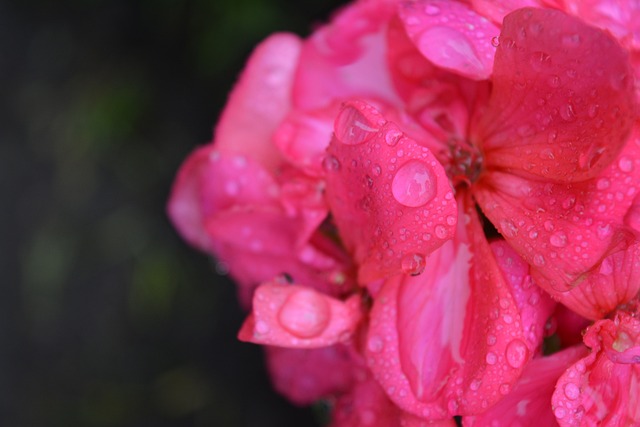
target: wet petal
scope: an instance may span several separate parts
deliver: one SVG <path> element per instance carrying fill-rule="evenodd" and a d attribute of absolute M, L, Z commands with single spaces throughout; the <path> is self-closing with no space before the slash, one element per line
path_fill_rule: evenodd
<path fill-rule="evenodd" d="M 567 291 L 586 272 L 597 266 L 605 257 L 626 247 L 631 242 L 624 221 L 630 207 L 639 192 L 640 150 L 638 139 L 634 136 L 615 161 L 596 178 L 578 183 L 565 184 L 536 181 L 498 172 L 486 173 L 474 188 L 474 194 L 485 215 L 489 218 L 503 236 L 536 271 L 536 281 L 547 290 Z"/>
<path fill-rule="evenodd" d="M 585 355 L 587 349 L 580 345 L 546 357 L 534 358 L 525 368 L 521 377 L 511 392 L 495 405 L 480 415 L 463 418 L 463 427 L 482 427 L 486 426 L 499 427 L 508 427 L 517 426 L 521 427 L 556 426 L 557 424 L 550 402 L 557 380 L 572 364 Z"/>
<path fill-rule="evenodd" d="M 471 137 L 481 145 L 485 156 L 485 166 L 489 169 L 499 169 L 524 176 L 556 181 L 575 182 L 595 177 L 615 159 L 629 136 L 635 114 L 633 87 L 634 80 L 627 53 L 611 35 L 556 10 L 521 9 L 506 16 L 495 59 L 492 97 L 487 111 L 480 115 Z"/>
<path fill-rule="evenodd" d="M 475 80 L 487 79 L 491 74 L 495 49 L 491 43 L 492 38 L 498 36 L 500 30 L 485 18 L 477 14 L 462 3 L 437 0 L 418 0 L 420 1 L 400 3 L 399 14 L 404 24 L 407 33 L 424 56 L 437 66 Z"/>
<path fill-rule="evenodd" d="M 529 341 L 533 330 L 540 330 L 547 315 L 527 316 L 535 322 L 524 326 L 515 294 L 525 292 L 524 275 L 514 272 L 527 269 L 520 260 L 520 266 L 505 274 L 501 271 L 483 234 L 475 211 L 470 207 L 465 213 L 463 222 L 454 240 L 446 243 L 428 258 L 426 267 L 431 274 L 413 278 L 396 277 L 388 280 L 376 298 L 372 310 L 366 353 L 370 368 L 391 399 L 402 409 L 427 419 L 443 419 L 456 414 L 479 414 L 509 391 L 540 343 Z"/>
<path fill-rule="evenodd" d="M 331 345 L 341 341 L 348 340 L 353 333 L 362 315 L 359 298 L 355 296 L 343 302 L 307 287 L 280 283 L 276 280 L 259 286 L 254 293 L 252 311 L 239 332 L 238 337 L 241 341 L 295 348 L 316 348 Z"/>
<path fill-rule="evenodd" d="M 591 348 L 591 353 L 570 367 L 558 381 L 552 398 L 553 410 L 558 423 L 562 426 L 598 426 L 603 425 L 617 427 L 636 425 L 640 424 L 640 407 L 638 403 L 640 396 L 640 320 L 635 313 L 618 312 L 613 320 L 608 319 L 598 321 L 588 329 L 584 337 L 585 344 Z"/>
<path fill-rule="evenodd" d="M 269 346 L 264 346 L 267 365 L 274 388 L 294 403 L 300 405 L 309 405 L 320 399 L 339 393 L 345 392 L 351 388 L 354 380 L 354 362 L 350 352 L 342 343 L 327 347 L 312 349 L 297 349 Z"/>
<path fill-rule="evenodd" d="M 498 25 L 502 25 L 503 20 L 505 16 L 515 10 L 526 7 L 532 6 L 537 7 L 541 7 L 541 1 L 537 0 L 471 0 L 472 7 L 479 13 L 486 17 Z"/>
<path fill-rule="evenodd" d="M 394 123 L 388 122 L 372 107 L 361 102 L 351 102 L 346 105 L 336 120 L 335 137 L 332 141 L 324 164 L 327 171 L 327 196 L 333 217 L 343 242 L 359 266 L 359 281 L 363 283 L 402 272 L 409 274 L 420 274 L 424 268 L 425 258 L 452 236 L 457 220 L 457 209 L 449 181 L 443 169 L 429 149 L 406 137 Z"/>
<path fill-rule="evenodd" d="M 271 143 L 272 134 L 291 107 L 291 98 L 294 73 L 297 67 L 301 48 L 301 41 L 297 36 L 289 34 L 275 34 L 264 41 L 256 48 L 231 95 L 215 131 L 215 146 L 220 152 L 245 155 L 259 162 L 271 172 L 281 163 L 282 159 Z"/>

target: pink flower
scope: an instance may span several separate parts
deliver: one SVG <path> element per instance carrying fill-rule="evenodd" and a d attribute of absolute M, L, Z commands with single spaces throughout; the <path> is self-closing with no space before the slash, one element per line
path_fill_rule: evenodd
<path fill-rule="evenodd" d="M 319 398 L 336 399 L 333 426 L 362 425 L 416 426 L 431 423 L 451 424 L 453 415 L 464 415 L 466 424 L 531 422 L 533 414 L 522 406 L 525 399 L 551 419 L 581 420 L 580 407 L 554 394 L 554 408 L 548 403 L 556 378 L 562 383 L 574 370 L 563 372 L 581 351 L 576 349 L 541 358 L 543 336 L 557 299 L 565 305 L 552 319 L 565 345 L 578 341 L 579 330 L 595 319 L 584 341 L 594 351 L 584 360 L 599 361 L 600 347 L 590 337 L 608 328 L 613 314 L 629 338 L 631 359 L 617 354 L 612 366 L 632 364 L 636 335 L 633 317 L 621 311 L 640 291 L 640 139 L 637 104 L 640 99 L 640 34 L 633 2 L 590 1 L 585 3 L 567 0 L 419 1 L 357 0 L 305 40 L 286 34 L 273 35 L 255 50 L 216 129 L 215 143 L 196 150 L 180 170 L 169 204 L 169 214 L 185 239 L 224 262 L 239 285 L 241 300 L 251 311 L 238 337 L 268 346 L 269 367 L 277 389 L 301 405 Z M 620 384 L 594 367 L 594 376 L 582 379 L 605 403 L 627 408 L 625 399 L 611 397 Z M 581 399 L 586 420 L 603 418 L 587 393 Z M 551 372 L 540 378 L 541 391 L 532 385 L 540 371 Z M 324 378 L 319 372 L 328 369 L 335 374 Z"/>

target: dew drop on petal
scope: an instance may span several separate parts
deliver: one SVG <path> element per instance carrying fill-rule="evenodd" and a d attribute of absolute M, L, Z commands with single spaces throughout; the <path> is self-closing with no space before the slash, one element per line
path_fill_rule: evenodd
<path fill-rule="evenodd" d="M 561 419 L 565 417 L 566 416 L 566 412 L 565 408 L 561 407 L 557 407 L 554 411 L 554 415 L 555 415 L 557 419 Z"/>
<path fill-rule="evenodd" d="M 435 233 L 438 238 L 443 239 L 447 237 L 447 230 L 443 225 L 439 224 L 440 225 L 436 225 L 435 229 Z"/>
<path fill-rule="evenodd" d="M 323 168 L 326 172 L 336 172 L 340 170 L 341 166 L 340 162 L 336 157 L 331 155 L 327 155 L 323 160 L 322 164 Z"/>
<path fill-rule="evenodd" d="M 533 258 L 533 262 L 535 266 L 541 267 L 545 265 L 545 260 L 543 255 L 541 254 L 535 254 Z"/>
<path fill-rule="evenodd" d="M 384 342 L 382 338 L 376 335 L 370 337 L 367 344 L 367 347 L 371 352 L 376 353 L 380 353 L 382 350 L 384 346 Z"/>
<path fill-rule="evenodd" d="M 421 274 L 424 270 L 426 264 L 424 255 L 416 253 L 408 254 L 403 257 L 401 262 L 401 266 L 403 273 L 408 274 L 412 276 L 416 276 Z"/>
<path fill-rule="evenodd" d="M 574 400 L 578 398 L 580 394 L 580 392 L 579 388 L 576 384 L 572 383 L 566 383 L 564 387 L 564 393 L 567 398 L 571 400 Z"/>
<path fill-rule="evenodd" d="M 256 322 L 255 327 L 255 331 L 259 334 L 265 334 L 270 331 L 268 330 L 270 329 L 268 324 L 264 321 L 262 320 L 260 320 Z"/>
<path fill-rule="evenodd" d="M 337 139 L 341 142 L 348 145 L 354 145 L 363 143 L 374 137 L 378 130 L 358 109 L 351 107 L 345 107 L 340 113 L 336 119 L 335 126 L 335 134 Z"/>
<path fill-rule="evenodd" d="M 495 353 L 491 352 L 487 353 L 487 354 L 485 359 L 487 364 L 492 365 L 494 365 L 497 361 L 497 357 Z"/>
<path fill-rule="evenodd" d="M 634 166 L 633 164 L 633 160 L 628 157 L 623 157 L 619 159 L 618 164 L 619 169 L 623 172 L 627 173 L 632 171 Z"/>
<path fill-rule="evenodd" d="M 549 239 L 551 245 L 555 247 L 560 248 L 566 246 L 567 242 L 567 237 L 566 233 L 562 231 L 559 231 L 552 234 Z"/>
<path fill-rule="evenodd" d="M 384 138 L 386 143 L 390 146 L 395 146 L 403 135 L 404 134 L 400 131 L 392 128 L 393 129 L 388 130 L 385 135 Z"/>
<path fill-rule="evenodd" d="M 515 339 L 509 343 L 505 351 L 506 360 L 510 366 L 516 369 L 522 367 L 528 355 L 528 349 L 525 343 L 519 339 Z"/>
<path fill-rule="evenodd" d="M 430 167 L 423 162 L 416 160 L 410 160 L 399 168 L 394 177 L 392 183 L 392 193 L 395 199 L 401 204 L 410 207 L 416 207 L 421 206 L 429 202 L 436 196 L 437 190 L 437 184 L 436 177 Z"/>
<path fill-rule="evenodd" d="M 328 303 L 321 295 L 309 290 L 300 290 L 290 294 L 279 311 L 278 320 L 283 328 L 292 334 L 302 338 L 311 338 L 321 334 L 328 325 L 330 316 L 330 308 Z"/>

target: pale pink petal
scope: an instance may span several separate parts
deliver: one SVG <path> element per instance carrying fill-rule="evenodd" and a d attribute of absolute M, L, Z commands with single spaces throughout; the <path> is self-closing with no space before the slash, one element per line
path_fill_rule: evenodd
<path fill-rule="evenodd" d="M 305 110 L 315 110 L 324 108 L 330 105 L 336 100 L 347 100 L 355 97 L 377 99 L 399 106 L 400 102 L 392 86 L 386 61 L 384 33 L 386 24 L 396 8 L 392 3 L 370 2 L 362 2 L 345 7 L 335 16 L 331 23 L 315 31 L 304 44 L 300 58 L 300 64 L 295 78 L 294 97 L 296 107 Z"/>
<path fill-rule="evenodd" d="M 297 405 L 309 405 L 320 399 L 339 393 L 343 393 L 351 388 L 354 380 L 354 362 L 350 352 L 343 344 L 337 344 L 332 346 L 314 349 L 297 349 L 269 346 L 265 346 L 265 353 L 268 370 L 275 389 Z"/>
<path fill-rule="evenodd" d="M 168 204 L 168 213 L 174 224 L 185 240 L 202 250 L 210 252 L 213 248 L 211 238 L 206 231 L 206 222 L 214 215 L 235 205 L 258 205 L 277 206 L 278 187 L 270 174 L 257 162 L 245 156 L 221 154 L 213 145 L 209 144 L 195 150 L 182 165 L 175 180 Z"/>
<path fill-rule="evenodd" d="M 222 152 L 247 156 L 259 162 L 269 171 L 273 171 L 282 161 L 278 151 L 274 149 L 271 140 L 273 133 L 280 122 L 290 110 L 293 80 L 301 50 L 301 41 L 297 36 L 289 34 L 275 34 L 265 40 L 256 48 L 231 95 L 215 131 L 215 147 Z"/>
<path fill-rule="evenodd" d="M 526 7 L 540 7 L 542 2 L 539 0 L 471 0 L 471 4 L 474 10 L 486 17 L 498 25 L 502 25 L 503 20 L 506 15 L 518 9 Z"/>
<path fill-rule="evenodd" d="M 636 313 L 618 312 L 613 320 L 608 319 L 598 321 L 588 329 L 584 337 L 585 344 L 591 348 L 591 353 L 570 367 L 558 381 L 552 400 L 555 417 L 562 427 L 575 426 L 603 426 L 618 427 L 635 426 L 640 424 L 640 342 L 640 320 Z"/>
<path fill-rule="evenodd" d="M 347 103 L 336 120 L 335 136 L 330 145 L 325 163 L 328 201 L 342 241 L 360 267 L 358 276 L 361 284 L 397 273 L 420 274 L 424 268 L 425 256 L 451 238 L 455 228 L 457 209 L 449 181 L 443 169 L 430 150 L 404 135 L 394 123 L 388 122 L 371 106 L 360 102 Z"/>
<path fill-rule="evenodd" d="M 620 155 L 596 178 L 579 183 L 563 184 L 532 180 L 496 171 L 484 174 L 474 189 L 474 195 L 484 213 L 508 242 L 533 266 L 537 283 L 549 291 L 566 291 L 586 272 L 596 267 L 606 256 L 623 249 L 630 244 L 630 233 L 626 231 L 624 219 L 640 189 L 640 147 L 636 133 Z"/>
<path fill-rule="evenodd" d="M 372 310 L 366 353 L 370 368 L 389 396 L 400 408 L 425 419 L 444 419 L 457 414 L 467 415 L 480 413 L 510 391 L 527 362 L 539 347 L 540 342 L 531 342 L 536 336 L 539 341 L 546 314 L 529 314 L 524 325 L 516 295 L 525 295 L 531 288 L 524 282 L 526 267 L 516 256 L 503 254 L 505 263 L 520 263 L 505 273 L 501 271 L 485 238 L 473 205 L 467 200 L 467 208 L 455 238 L 433 253 L 427 260 L 426 270 L 431 273 L 412 278 L 397 276 L 387 281 L 375 300 Z M 535 300 L 520 303 L 535 310 L 536 306 L 549 312 L 550 306 Z"/>
<path fill-rule="evenodd" d="M 539 179 L 567 182 L 576 182 L 597 176 L 616 158 L 629 136 L 636 112 L 633 89 L 634 80 L 627 53 L 610 34 L 556 10 L 532 9 L 526 8 L 515 11 L 506 17 L 496 54 L 493 77 L 493 92 L 488 109 L 478 116 L 479 122 L 473 127 L 471 137 L 482 147 L 486 169 L 503 171 Z"/>
<path fill-rule="evenodd" d="M 482 414 L 463 418 L 463 427 L 552 427 L 558 425 L 551 407 L 551 399 L 557 380 L 572 364 L 585 355 L 587 351 L 584 346 L 580 345 L 559 352 L 547 357 L 534 358 L 524 370 L 521 377 L 511 392 L 495 405 Z"/>
<path fill-rule="evenodd" d="M 252 311 L 239 332 L 238 337 L 241 341 L 295 348 L 318 348 L 349 340 L 355 330 L 362 315 L 359 297 L 356 295 L 343 302 L 307 287 L 282 283 L 278 280 L 259 285 L 254 294 Z"/>
<path fill-rule="evenodd" d="M 636 49 L 640 49 L 640 3 L 636 0 L 615 1 L 607 0 L 563 0 L 565 10 L 592 25 L 600 27 L 608 30 L 619 39 L 622 43 L 630 48 Z"/>
<path fill-rule="evenodd" d="M 495 48 L 491 43 L 492 38 L 497 37 L 499 33 L 499 28 L 461 2 L 438 0 L 418 0 L 418 1 L 402 3 L 399 9 L 399 15 L 403 22 L 408 35 L 422 54 L 434 64 L 442 68 L 474 80 L 483 80 L 488 78 L 492 71 Z"/>

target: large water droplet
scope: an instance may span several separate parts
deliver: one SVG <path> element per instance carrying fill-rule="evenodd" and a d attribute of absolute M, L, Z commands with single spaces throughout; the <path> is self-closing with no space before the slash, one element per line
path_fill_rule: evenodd
<path fill-rule="evenodd" d="M 393 178 L 392 185 L 392 193 L 395 199 L 401 204 L 410 207 L 416 207 L 421 206 L 429 202 L 436 196 L 437 190 L 437 183 L 435 175 L 429 166 L 422 162 L 417 160 L 411 160 L 400 167 Z"/>
<path fill-rule="evenodd" d="M 551 235 L 549 241 L 552 246 L 560 248 L 566 246 L 567 242 L 567 237 L 566 233 L 562 231 L 558 231 Z"/>
<path fill-rule="evenodd" d="M 510 366 L 516 369 L 522 367 L 527 358 L 528 354 L 528 349 L 525 343 L 519 339 L 515 339 L 509 343 L 505 351 L 505 354 L 507 362 Z"/>
<path fill-rule="evenodd" d="M 425 256 L 417 253 L 408 254 L 403 257 L 401 262 L 401 266 L 403 273 L 408 274 L 414 276 L 420 275 L 424 271 L 426 263 L 425 260 Z"/>
<path fill-rule="evenodd" d="M 300 290 L 290 294 L 281 308 L 278 315 L 278 319 L 282 327 L 292 334 L 302 338 L 311 338 L 320 335 L 328 325 L 330 318 L 330 307 L 328 302 L 320 295 L 315 292 L 308 290 Z"/>
<path fill-rule="evenodd" d="M 580 394 L 580 390 L 578 386 L 576 384 L 572 383 L 566 383 L 564 387 L 564 393 L 567 398 L 571 400 L 574 400 L 578 398 Z"/>
<path fill-rule="evenodd" d="M 349 106 L 342 110 L 336 119 L 335 126 L 335 135 L 338 140 L 344 144 L 353 145 L 365 142 L 372 138 L 379 129 L 372 123 L 356 108 Z"/>
<path fill-rule="evenodd" d="M 403 135 L 404 134 L 400 131 L 392 128 L 387 131 L 384 137 L 386 143 L 390 146 L 395 146 Z"/>
<path fill-rule="evenodd" d="M 497 361 L 497 357 L 495 353 L 491 352 L 488 352 L 485 359 L 486 363 L 490 365 L 494 365 Z"/>
<path fill-rule="evenodd" d="M 625 156 L 626 157 L 621 157 L 618 162 L 618 166 L 621 171 L 627 173 L 632 171 L 634 166 L 633 161 L 634 160 L 630 158 Z"/>

